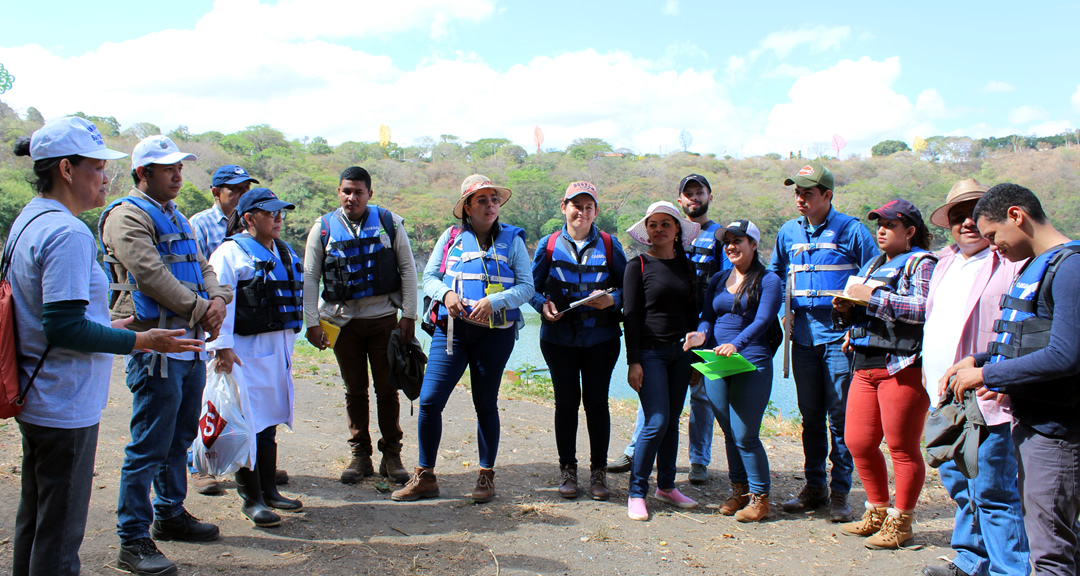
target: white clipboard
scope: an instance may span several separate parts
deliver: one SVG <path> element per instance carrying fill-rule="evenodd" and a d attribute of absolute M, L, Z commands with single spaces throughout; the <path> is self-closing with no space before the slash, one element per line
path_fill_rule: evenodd
<path fill-rule="evenodd" d="M 614 288 L 609 288 L 605 290 L 573 302 L 569 305 L 567 309 L 557 312 L 558 315 L 564 314 L 575 308 L 609 294 L 615 290 Z"/>

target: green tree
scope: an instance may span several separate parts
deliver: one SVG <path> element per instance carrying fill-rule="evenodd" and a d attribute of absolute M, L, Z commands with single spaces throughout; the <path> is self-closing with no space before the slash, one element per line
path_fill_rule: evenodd
<path fill-rule="evenodd" d="M 175 201 L 181 213 L 188 217 L 211 207 L 214 202 L 211 195 L 200 190 L 193 184 L 189 181 L 185 181 L 183 184 Z"/>
<path fill-rule="evenodd" d="M 595 157 L 596 155 L 613 151 L 613 146 L 600 138 L 580 138 L 574 140 L 566 149 L 566 153 L 571 156 L 583 160 Z"/>
<path fill-rule="evenodd" d="M 905 151 L 910 151 L 911 149 L 905 142 L 896 140 L 885 140 L 873 146 L 871 150 L 873 157 L 881 157 L 888 156 L 895 153 Z"/>
<path fill-rule="evenodd" d="M 81 111 L 75 113 L 74 116 L 81 117 L 86 119 L 95 124 L 101 134 L 107 136 L 121 136 L 120 129 L 121 124 L 112 116 L 107 117 L 87 115 Z M 30 111 L 33 110 L 40 118 L 40 114 L 36 109 L 30 108 L 28 111 L 28 119 L 30 119 Z"/>
<path fill-rule="evenodd" d="M 159 127 L 149 122 L 138 122 L 122 132 L 122 136 L 134 138 L 140 140 L 152 135 L 159 135 L 162 133 Z"/>
<path fill-rule="evenodd" d="M 181 125 L 168 133 L 167 136 L 174 141 L 191 141 L 194 137 L 186 125 Z"/>
<path fill-rule="evenodd" d="M 32 107 L 28 107 L 26 114 L 26 120 L 31 123 L 35 126 L 38 127 L 42 126 L 45 122 L 43 115 L 35 107 L 31 106 Z"/>
<path fill-rule="evenodd" d="M 331 148 L 324 137 L 319 136 L 315 136 L 308 145 L 308 152 L 315 155 L 327 155 L 333 152 L 332 146 Z"/>
<path fill-rule="evenodd" d="M 484 138 L 468 144 L 464 149 L 465 154 L 474 161 L 494 155 L 503 147 L 512 144 L 512 141 L 502 138 Z"/>
<path fill-rule="evenodd" d="M 559 210 L 560 188 L 551 178 L 551 174 L 536 167 L 528 166 L 506 172 L 506 185 L 513 191 L 513 195 L 501 213 L 500 220 L 520 227 L 525 230 L 528 243 L 535 243 L 541 236 L 542 226 L 550 220 L 562 216 Z"/>

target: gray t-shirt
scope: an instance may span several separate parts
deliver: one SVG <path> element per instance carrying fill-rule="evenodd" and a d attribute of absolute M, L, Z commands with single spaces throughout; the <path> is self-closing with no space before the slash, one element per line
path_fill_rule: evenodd
<path fill-rule="evenodd" d="M 19 239 L 8 274 L 14 299 L 20 384 L 24 389 L 47 344 L 42 329 L 43 303 L 78 300 L 87 302 L 86 319 L 110 327 L 108 304 L 108 278 L 97 261 L 98 247 L 91 230 L 62 204 L 54 200 L 37 197 L 31 200 L 16 219 L 9 233 L 8 242 L 14 242 L 20 231 L 26 229 Z M 35 425 L 67 429 L 87 427 L 97 424 L 106 405 L 113 355 L 105 353 L 89 353 L 54 347 L 49 352 L 35 380 L 18 420 Z M 31 217 L 47 210 L 58 210 L 39 217 L 26 227 Z"/>

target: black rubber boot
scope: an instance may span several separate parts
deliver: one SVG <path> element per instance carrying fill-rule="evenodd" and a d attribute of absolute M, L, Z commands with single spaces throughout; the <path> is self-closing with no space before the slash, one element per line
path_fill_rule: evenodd
<path fill-rule="evenodd" d="M 243 502 L 242 513 L 251 520 L 258 527 L 271 527 L 280 525 L 281 517 L 268 507 L 262 498 L 261 483 L 257 466 L 255 471 L 245 468 L 238 470 L 235 475 L 236 490 Z"/>
<path fill-rule="evenodd" d="M 300 500 L 286 498 L 278 491 L 275 479 L 277 467 L 277 447 L 276 442 L 260 442 L 257 447 L 257 464 L 256 468 L 259 472 L 263 499 L 266 505 L 272 508 L 292 512 L 299 512 L 303 510 L 303 505 Z"/>

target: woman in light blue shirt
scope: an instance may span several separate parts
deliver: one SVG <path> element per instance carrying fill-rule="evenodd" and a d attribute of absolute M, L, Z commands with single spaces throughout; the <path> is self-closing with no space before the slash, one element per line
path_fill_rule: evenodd
<path fill-rule="evenodd" d="M 12 574 L 76 575 L 80 573 L 79 550 L 87 522 L 99 423 L 107 398 L 113 354 L 129 354 L 134 348 L 164 352 L 199 351 L 200 340 L 177 339 L 184 330 L 152 330 L 138 333 L 121 329 L 131 318 L 111 324 L 108 303 L 108 279 L 97 261 L 98 247 L 88 227 L 75 216 L 87 210 L 104 206 L 108 180 L 106 161 L 127 156 L 107 148 L 96 126 L 82 118 L 68 117 L 46 123 L 28 139 L 18 141 L 14 151 L 17 156 L 32 156 L 37 195 L 21 210 L 10 231 L 4 253 L 4 272 L 11 282 L 16 324 L 19 383 L 25 404 L 17 418 L 22 438 L 22 491 L 16 520 Z"/>
<path fill-rule="evenodd" d="M 530 261 L 524 241 L 524 230 L 498 222 L 500 206 L 510 198 L 511 190 L 495 185 L 483 175 L 471 175 L 461 184 L 461 196 L 454 208 L 454 213 L 463 223 L 445 231 L 438 240 L 423 274 L 424 292 L 435 304 L 435 328 L 419 400 L 420 408 L 418 419 L 419 458 L 416 472 L 405 486 L 391 495 L 395 501 L 407 501 L 438 497 L 439 489 L 434 471 L 442 430 L 442 409 L 467 366 L 470 370 L 471 390 L 477 418 L 480 470 L 471 498 L 477 503 L 490 501 L 495 495 L 493 469 L 498 449 L 500 426 L 497 400 L 502 374 L 515 342 L 517 329 L 523 321 L 519 307 L 529 302 L 534 293 Z"/>

